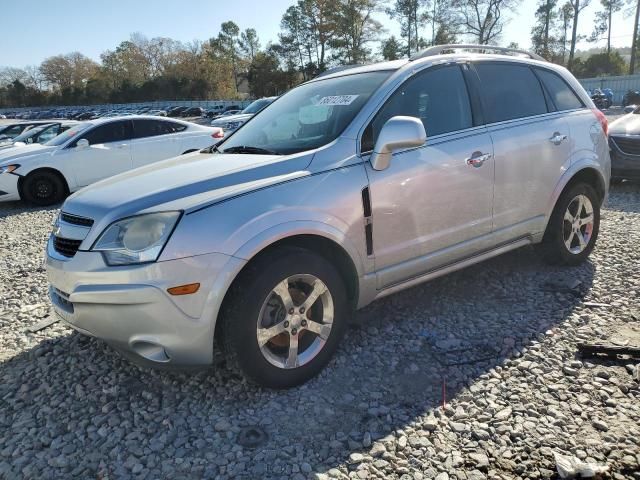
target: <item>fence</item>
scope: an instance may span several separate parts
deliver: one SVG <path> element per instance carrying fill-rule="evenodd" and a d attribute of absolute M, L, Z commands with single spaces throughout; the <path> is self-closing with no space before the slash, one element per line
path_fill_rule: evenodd
<path fill-rule="evenodd" d="M 629 90 L 640 90 L 640 74 L 635 75 L 617 76 L 613 76 L 593 78 L 579 79 L 579 81 L 586 90 L 593 90 L 597 88 L 611 88 L 614 94 L 614 104 L 621 104 L 624 94 Z"/>
<path fill-rule="evenodd" d="M 33 112 L 62 109 L 69 110 L 107 110 L 124 108 L 136 110 L 145 107 L 149 107 L 152 109 L 159 109 L 169 106 L 199 106 L 206 109 L 218 106 L 226 107 L 231 106 L 238 106 L 243 109 L 250 104 L 250 100 L 167 100 L 163 101 L 157 101 L 114 104 L 80 105 L 57 106 L 53 105 L 34 107 L 20 107 L 12 108 L 8 107 L 0 108 L 0 114 L 4 111 L 9 112 L 24 112 L 29 111 Z"/>

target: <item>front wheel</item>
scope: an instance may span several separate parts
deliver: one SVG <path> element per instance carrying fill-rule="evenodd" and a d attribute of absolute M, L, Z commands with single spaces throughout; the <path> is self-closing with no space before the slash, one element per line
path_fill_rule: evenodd
<path fill-rule="evenodd" d="M 57 174 L 47 171 L 37 171 L 30 174 L 26 177 L 22 186 L 22 194 L 25 201 L 31 204 L 39 206 L 47 206 L 59 203 L 63 200 L 66 193 L 64 182 Z"/>
<path fill-rule="evenodd" d="M 542 252 L 546 260 L 551 264 L 566 265 L 577 265 L 585 261 L 593 249 L 599 232 L 600 216 L 600 203 L 599 198 L 594 188 L 587 184 L 580 183 L 572 186 L 561 195 L 549 220 L 541 246 Z"/>
<path fill-rule="evenodd" d="M 255 383 L 272 388 L 288 388 L 303 383 L 319 373 L 333 356 L 344 333 L 349 308 L 343 279 L 334 266 L 323 257 L 307 250 L 287 247 L 276 250 L 260 258 L 236 281 L 222 312 L 221 339 L 228 365 Z"/>

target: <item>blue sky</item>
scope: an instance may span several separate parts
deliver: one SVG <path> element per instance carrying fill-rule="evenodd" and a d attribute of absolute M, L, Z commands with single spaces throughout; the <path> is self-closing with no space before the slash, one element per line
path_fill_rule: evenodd
<path fill-rule="evenodd" d="M 263 44 L 277 38 L 281 16 L 293 0 L 88 0 L 31 0 L 26 8 L 24 2 L 6 2 L 2 8 L 2 33 L 5 40 L 0 55 L 0 66 L 22 67 L 39 63 L 48 56 L 77 50 L 98 61 L 100 53 L 107 49 L 112 49 L 134 32 L 139 32 L 149 37 L 160 36 L 170 37 L 180 41 L 203 40 L 216 35 L 222 21 L 233 20 L 242 28 L 252 27 L 256 29 Z M 506 44 L 513 40 L 526 49 L 530 44 L 529 39 L 536 4 L 536 0 L 523 0 L 506 27 L 501 43 Z M 625 46 L 630 44 L 633 22 L 633 18 L 618 13 L 614 18 L 613 44 L 617 46 Z M 593 26 L 593 16 L 600 2 L 596 0 L 592 0 L 592 4 L 583 13 L 581 33 L 589 34 Z M 383 20 L 389 34 L 398 34 L 398 24 L 382 14 L 378 17 Z M 579 47 L 588 48 L 594 45 L 583 43 Z"/>

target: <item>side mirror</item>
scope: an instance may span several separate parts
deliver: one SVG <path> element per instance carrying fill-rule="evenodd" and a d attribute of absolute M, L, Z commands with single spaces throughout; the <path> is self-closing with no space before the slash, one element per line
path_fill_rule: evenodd
<path fill-rule="evenodd" d="M 374 150 L 370 160 L 374 170 L 383 170 L 388 168 L 393 151 L 400 149 L 423 146 L 427 139 L 426 131 L 421 120 L 415 117 L 403 116 L 396 116 L 389 119 L 383 126 L 374 147 Z"/>
<path fill-rule="evenodd" d="M 89 145 L 90 145 L 88 140 L 84 138 L 80 139 L 79 139 L 76 144 L 76 148 L 80 149 L 84 149 L 89 147 Z"/>

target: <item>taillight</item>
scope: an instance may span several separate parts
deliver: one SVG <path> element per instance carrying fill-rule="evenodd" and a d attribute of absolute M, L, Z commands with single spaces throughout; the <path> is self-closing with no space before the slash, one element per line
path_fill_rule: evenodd
<path fill-rule="evenodd" d="M 222 129 L 218 129 L 210 136 L 215 139 L 219 139 L 224 138 L 224 132 Z"/>
<path fill-rule="evenodd" d="M 603 112 L 596 108 L 592 110 L 600 123 L 602 128 L 605 135 L 606 136 L 608 136 L 608 120 L 606 116 Z"/>

